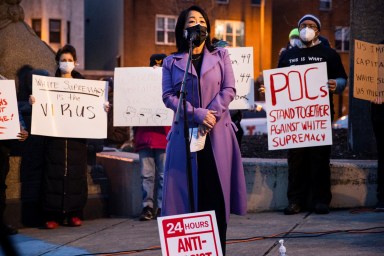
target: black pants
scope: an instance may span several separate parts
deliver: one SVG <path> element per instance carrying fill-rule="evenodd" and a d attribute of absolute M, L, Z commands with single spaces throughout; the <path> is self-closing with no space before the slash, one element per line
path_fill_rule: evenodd
<path fill-rule="evenodd" d="M 310 203 L 309 207 L 313 207 L 316 203 L 323 203 L 329 205 L 332 197 L 330 180 L 331 176 L 330 169 L 330 160 L 331 146 L 321 146 L 317 147 L 312 147 L 289 149 L 288 152 L 288 190 L 287 194 L 289 203 L 296 203 L 303 206 L 308 202 Z"/>
<path fill-rule="evenodd" d="M 379 118 L 375 119 L 373 117 L 372 122 L 373 128 L 376 140 L 377 148 L 378 159 L 377 180 L 377 198 L 379 202 L 384 203 L 384 119 L 380 120 Z"/>
<path fill-rule="evenodd" d="M 204 149 L 197 152 L 198 168 L 198 211 L 208 211 L 213 210 L 215 211 L 218 227 L 223 255 L 225 255 L 225 250 L 226 234 L 227 226 L 226 219 L 225 206 L 223 194 L 219 178 L 217 169 L 212 150 L 211 142 L 210 141 L 209 136 L 207 136 Z"/>
<path fill-rule="evenodd" d="M 2 224 L 3 222 L 3 217 L 5 209 L 6 203 L 6 187 L 7 189 L 6 182 L 6 178 L 8 174 L 10 166 L 9 165 L 10 148 L 8 144 L 6 143 L 9 141 L 2 141 L 0 145 L 0 220 Z"/>

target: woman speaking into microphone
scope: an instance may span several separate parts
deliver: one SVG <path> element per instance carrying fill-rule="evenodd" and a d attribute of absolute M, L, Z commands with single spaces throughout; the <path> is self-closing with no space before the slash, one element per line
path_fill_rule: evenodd
<path fill-rule="evenodd" d="M 197 6 L 192 6 L 180 13 L 175 30 L 177 52 L 164 59 L 162 84 L 163 94 L 163 101 L 165 105 L 176 113 L 178 108 L 182 82 L 185 74 L 186 115 L 179 114 L 180 121 L 173 123 L 168 139 L 164 177 L 162 216 L 189 213 L 193 209 L 200 212 L 202 211 L 215 210 L 223 253 L 225 252 L 226 231 L 230 213 L 242 215 L 246 214 L 246 188 L 241 156 L 235 133 L 236 126 L 232 123 L 229 111 L 229 105 L 236 95 L 234 74 L 227 49 L 212 46 L 210 36 L 210 23 L 207 15 L 204 10 Z M 184 134 L 184 120 L 187 124 L 191 134 L 195 133 L 200 140 L 205 140 L 204 147 L 200 150 L 191 153 L 192 180 L 193 196 L 193 207 L 190 206 L 190 200 L 188 188 L 187 164 L 187 155 Z M 191 65 L 188 65 L 190 44 L 192 48 Z"/>

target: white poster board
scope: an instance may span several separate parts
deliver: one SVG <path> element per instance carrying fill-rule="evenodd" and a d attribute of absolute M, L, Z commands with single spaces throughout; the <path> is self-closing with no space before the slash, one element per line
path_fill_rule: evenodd
<path fill-rule="evenodd" d="M 169 126 L 172 124 L 174 112 L 170 109 L 166 108 L 162 100 L 162 68 L 144 67 L 128 67 L 124 68 L 115 68 L 114 81 L 114 108 L 113 112 L 114 126 Z"/>
<path fill-rule="evenodd" d="M 354 67 L 354 86 L 353 97 L 365 100 L 373 101 L 379 96 L 384 98 L 384 44 L 373 44 L 358 40 L 355 40 Z"/>
<path fill-rule="evenodd" d="M 93 80 L 52 77 L 33 75 L 33 81 L 32 88 L 35 101 L 32 107 L 32 119 L 31 134 L 59 137 L 82 138 L 92 138 L 99 139 L 107 137 L 107 114 L 104 108 L 104 104 L 107 100 L 108 95 L 107 90 L 107 81 L 97 81 Z"/>
<path fill-rule="evenodd" d="M 207 211 L 205 212 L 201 212 L 161 217 L 157 218 L 161 247 L 163 256 L 186 256 L 199 255 L 222 256 L 222 252 L 216 219 L 215 212 L 213 211 Z"/>
<path fill-rule="evenodd" d="M 327 71 L 325 62 L 320 63 L 295 66 L 269 70 L 265 70 L 263 73 L 266 95 L 266 103 L 268 134 L 268 149 L 270 150 L 328 145 L 332 144 L 331 112 L 329 98 L 329 93 L 327 85 Z"/>
<path fill-rule="evenodd" d="M 0 80 L 0 140 L 13 139 L 17 139 L 17 135 L 20 131 L 20 127 L 18 110 L 15 86 L 15 80 Z"/>
<path fill-rule="evenodd" d="M 230 103 L 229 108 L 232 109 L 250 109 L 250 107 L 254 105 L 254 85 L 253 48 L 251 47 L 237 47 L 233 48 L 227 48 L 231 61 L 234 73 L 236 84 L 235 83 L 236 91 L 236 95 L 234 100 Z"/>

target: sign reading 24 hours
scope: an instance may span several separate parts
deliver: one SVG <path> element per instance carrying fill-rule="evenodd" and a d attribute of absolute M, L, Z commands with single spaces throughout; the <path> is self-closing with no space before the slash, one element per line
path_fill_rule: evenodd
<path fill-rule="evenodd" d="M 221 256 L 222 253 L 216 220 L 214 211 L 210 211 L 204 212 L 170 216 L 158 218 L 158 223 L 162 252 L 163 255 L 172 256 Z"/>

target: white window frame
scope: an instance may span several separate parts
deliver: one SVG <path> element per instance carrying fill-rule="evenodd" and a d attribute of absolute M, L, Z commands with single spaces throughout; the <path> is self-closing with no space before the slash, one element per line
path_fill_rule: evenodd
<path fill-rule="evenodd" d="M 319 5 L 319 9 L 322 10 L 327 11 L 332 10 L 332 0 L 320 0 L 319 3 L 320 1 Z"/>
<path fill-rule="evenodd" d="M 156 44 L 165 45 L 176 45 L 176 39 L 174 36 L 174 42 L 170 42 L 169 38 L 168 37 L 168 33 L 171 32 L 174 34 L 175 30 L 175 27 L 171 28 L 168 27 L 168 24 L 170 19 L 174 19 L 174 24 L 176 27 L 177 17 L 178 16 L 166 15 L 162 15 L 158 14 L 157 16 L 156 14 L 155 36 L 156 40 Z M 158 38 L 158 32 L 160 31 L 164 32 L 164 41 L 159 41 Z M 164 19 L 164 27 L 160 28 L 158 22 L 159 17 Z"/>
<path fill-rule="evenodd" d="M 335 49 L 339 52 L 348 52 L 351 50 L 349 49 L 350 45 L 349 37 L 350 31 L 350 27 L 344 26 L 336 26 L 335 29 L 335 43 L 337 39 L 338 40 L 341 42 L 340 45 L 342 47 L 337 47 L 336 42 L 335 45 Z M 346 43 L 347 41 L 348 43 L 348 49 L 345 49 Z M 342 33 L 339 35 L 340 31 Z"/>
<path fill-rule="evenodd" d="M 215 37 L 218 39 L 223 40 L 228 42 L 230 47 L 241 47 L 245 45 L 237 45 L 237 43 L 236 38 L 240 36 L 241 37 L 242 37 L 243 44 L 245 44 L 244 22 L 240 21 L 228 20 L 216 20 L 215 23 Z M 231 25 L 232 27 L 232 34 L 229 36 L 232 36 L 232 40 L 228 41 L 227 25 Z M 238 30 L 240 30 L 240 34 L 237 33 Z"/>

